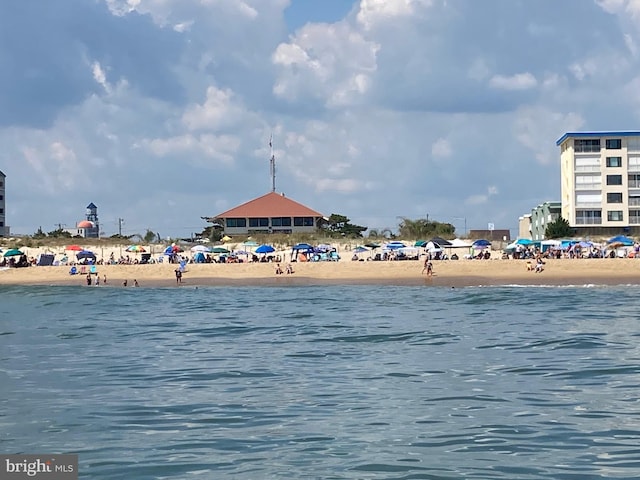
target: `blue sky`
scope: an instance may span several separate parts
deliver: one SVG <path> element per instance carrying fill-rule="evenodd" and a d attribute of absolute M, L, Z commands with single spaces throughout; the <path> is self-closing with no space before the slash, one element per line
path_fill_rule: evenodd
<path fill-rule="evenodd" d="M 144 233 L 148 228 L 165 236 L 187 236 L 207 226 L 201 216 L 211 216 L 270 191 L 268 139 L 273 131 L 277 163 L 277 190 L 323 214 L 339 213 L 368 228 L 395 230 L 401 217 L 434 219 L 470 229 L 494 227 L 516 229 L 518 217 L 540 203 L 560 198 L 559 153 L 554 141 L 568 130 L 637 130 L 640 101 L 640 2 L 636 0 L 482 0 L 64 0 L 45 2 L 0 2 L 0 168 L 7 176 L 7 222 L 16 234 L 53 230 L 59 222 L 70 226 L 83 218 L 85 205 L 95 202 L 105 234 L 117 233 L 119 217 L 125 234 Z"/>

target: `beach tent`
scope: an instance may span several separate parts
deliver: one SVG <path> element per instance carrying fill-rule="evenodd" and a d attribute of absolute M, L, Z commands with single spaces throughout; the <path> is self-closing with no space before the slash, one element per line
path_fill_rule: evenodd
<path fill-rule="evenodd" d="M 452 245 L 453 244 L 449 241 L 443 238 L 437 236 L 433 238 L 430 241 L 440 246 L 441 247 L 448 247 Z"/>
<path fill-rule="evenodd" d="M 623 235 L 619 235 L 613 237 L 608 240 L 607 239 L 607 244 L 610 244 L 619 243 L 623 246 L 633 246 L 635 241 L 631 238 L 627 237 Z"/>
<path fill-rule="evenodd" d="M 473 244 L 469 242 L 461 239 L 455 238 L 457 239 L 453 239 L 450 243 L 451 245 L 447 248 L 470 248 Z"/>
<path fill-rule="evenodd" d="M 442 247 L 438 244 L 432 241 L 429 241 L 425 246 L 425 250 L 431 253 L 434 253 L 443 251 Z"/>
<path fill-rule="evenodd" d="M 520 238 L 515 241 L 516 244 L 524 246 L 528 246 L 534 243 L 532 240 L 524 238 Z"/>
<path fill-rule="evenodd" d="M 203 252 L 198 252 L 194 255 L 194 259 L 195 263 L 204 263 L 207 261 Z"/>

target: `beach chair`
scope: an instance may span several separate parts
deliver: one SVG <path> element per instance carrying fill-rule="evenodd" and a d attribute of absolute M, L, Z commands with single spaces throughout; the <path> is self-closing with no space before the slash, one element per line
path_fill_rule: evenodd
<path fill-rule="evenodd" d="M 69 272 L 70 275 L 74 275 L 78 274 L 78 272 L 76 266 L 72 266 Z"/>
<path fill-rule="evenodd" d="M 91 265 L 89 272 L 91 274 L 98 274 L 96 265 Z"/>

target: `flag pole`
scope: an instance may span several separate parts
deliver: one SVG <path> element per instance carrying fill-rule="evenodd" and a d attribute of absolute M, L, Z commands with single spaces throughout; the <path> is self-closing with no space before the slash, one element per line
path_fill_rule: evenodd
<path fill-rule="evenodd" d="M 276 185 L 275 181 L 276 173 L 275 161 L 275 157 L 273 149 L 273 134 L 271 134 L 269 142 L 270 152 L 270 174 L 272 182 L 272 192 L 276 192 Z"/>

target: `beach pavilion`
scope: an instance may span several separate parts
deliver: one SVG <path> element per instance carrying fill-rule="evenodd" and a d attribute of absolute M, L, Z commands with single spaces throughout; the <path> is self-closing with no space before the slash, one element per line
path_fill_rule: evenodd
<path fill-rule="evenodd" d="M 277 193 L 273 191 L 212 217 L 200 217 L 210 223 L 221 226 L 225 234 L 230 236 L 241 235 L 278 233 L 290 234 L 295 233 L 313 233 L 319 228 L 324 218 L 323 214 L 286 197 L 284 193 Z"/>

